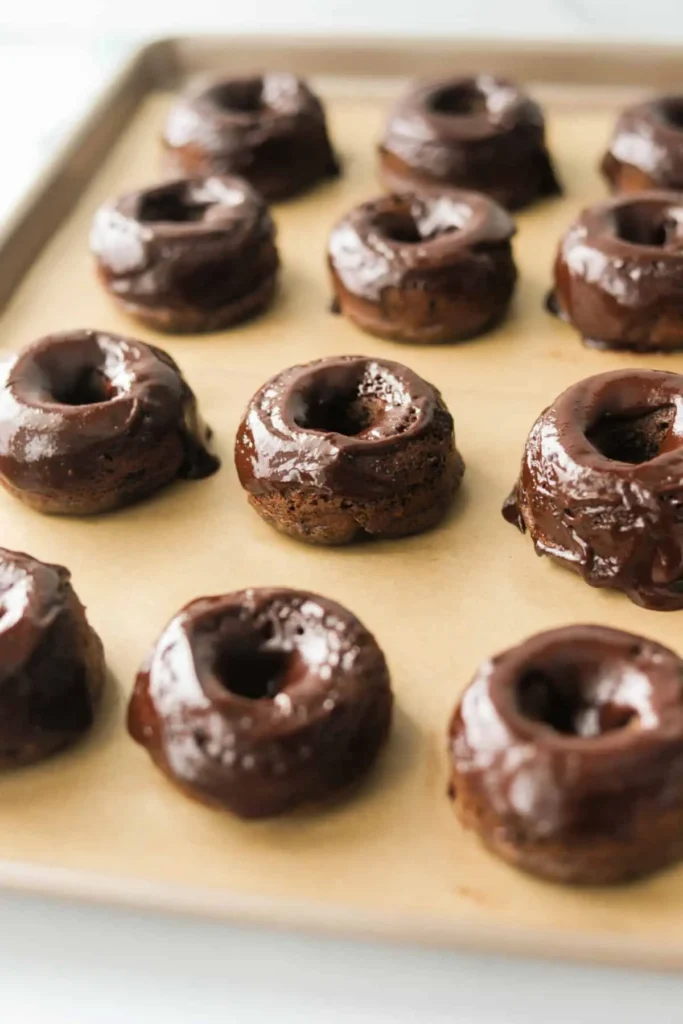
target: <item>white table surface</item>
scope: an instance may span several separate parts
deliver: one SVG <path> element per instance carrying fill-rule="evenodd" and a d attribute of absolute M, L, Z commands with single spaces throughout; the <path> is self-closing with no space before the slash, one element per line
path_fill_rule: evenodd
<path fill-rule="evenodd" d="M 310 1022 L 393 1024 L 456 1021 L 460 1024 L 596 1024 L 617 1018 L 623 1024 L 680 1020 L 683 1016 L 683 980 L 678 977 L 295 936 L 184 919 L 84 906 L 0 893 L 0 1021 L 48 1024 L 202 1024 L 209 1021 L 233 1024 Z M 13 143 L 0 164 L 0 220 L 9 211 L 40 166 L 125 51 L 134 10 L 138 15 L 137 31 L 153 32 L 150 12 L 156 3 L 63 0 L 53 5 L 23 0 L 8 20 L 0 4 L 0 107 L 6 136 Z M 527 3 L 521 7 L 503 0 L 497 4 L 423 0 L 393 22 L 394 31 L 454 29 L 502 34 L 508 12 L 516 12 L 509 30 L 519 35 L 597 35 L 605 28 L 608 0 Z M 196 28 L 247 29 L 284 27 L 282 10 L 298 12 L 297 30 L 380 30 L 398 3 L 307 0 L 270 0 L 234 16 L 233 23 L 216 18 L 216 3 L 166 0 L 166 22 L 156 24 L 160 32 L 187 29 L 187 10 L 192 8 Z M 637 18 L 620 3 L 620 30 L 632 37 L 683 38 L 682 0 L 655 0 L 638 6 Z M 110 34 L 98 40 L 82 30 L 98 28 Z M 652 12 L 667 19 L 659 24 Z"/>

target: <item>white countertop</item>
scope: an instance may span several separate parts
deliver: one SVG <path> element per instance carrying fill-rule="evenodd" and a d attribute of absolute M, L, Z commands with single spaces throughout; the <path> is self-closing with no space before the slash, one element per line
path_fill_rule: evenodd
<path fill-rule="evenodd" d="M 277 1017 L 278 1024 L 307 1021 L 367 1024 L 456 1021 L 460 1024 L 591 1024 L 619 1018 L 620 1024 L 679 1020 L 683 1001 L 683 980 L 677 977 L 516 960 L 276 934 L 197 921 L 68 904 L 0 894 L 0 1021 L 49 1024 L 181 1024 L 201 1024 L 205 1021 L 250 1024 Z M 652 0 L 645 4 L 616 4 L 610 0 L 573 0 L 484 3 L 480 0 L 426 0 L 410 5 L 390 0 L 263 0 L 225 17 L 226 0 L 164 0 L 164 21 L 156 17 L 157 4 L 146 5 L 136 0 L 64 0 L 49 6 L 42 0 L 22 0 L 9 18 L 0 10 L 0 101 L 6 140 L 12 141 L 0 168 L 0 220 L 7 212 L 126 49 L 131 24 L 139 34 L 195 29 L 321 31 L 380 31 L 389 23 L 393 32 L 456 32 L 550 36 L 606 35 L 609 10 L 619 6 L 619 32 L 632 38 L 683 39 L 682 0 Z M 109 33 L 97 40 L 93 32 Z"/>

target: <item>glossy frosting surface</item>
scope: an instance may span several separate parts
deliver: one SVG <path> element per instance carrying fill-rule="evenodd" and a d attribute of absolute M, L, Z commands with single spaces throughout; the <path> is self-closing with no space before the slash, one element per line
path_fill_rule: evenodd
<path fill-rule="evenodd" d="M 399 484 L 393 457 L 437 428 L 452 434 L 452 420 L 436 390 L 407 367 L 395 362 L 348 356 L 321 360 L 286 370 L 264 385 L 250 403 L 237 436 L 235 458 L 241 484 L 253 493 L 292 485 L 319 488 L 357 498 L 370 498 L 393 494 Z"/>
<path fill-rule="evenodd" d="M 393 190 L 412 185 L 421 189 L 463 188 L 485 192 L 510 209 L 521 207 L 541 196 L 557 193 L 559 189 L 546 149 L 544 119 L 540 107 L 508 80 L 485 74 L 429 81 L 418 84 L 395 104 L 391 112 L 380 149 L 383 180 Z"/>
<path fill-rule="evenodd" d="M 629 107 L 620 114 L 607 152 L 602 163 L 602 172 L 615 190 L 632 192 L 650 188 L 683 190 L 683 98 L 680 94 L 658 97 Z"/>
<path fill-rule="evenodd" d="M 539 554 L 549 554 L 580 574 L 589 584 L 624 590 L 634 602 L 662 610 L 683 608 L 683 375 L 646 369 L 604 373 L 577 383 L 562 394 L 537 420 L 526 443 L 519 480 L 503 510 L 507 519 L 529 533 Z"/>
<path fill-rule="evenodd" d="M 313 594 L 285 589 L 261 589 L 192 601 L 169 623 L 139 675 L 129 709 L 129 727 L 134 739 L 143 744 L 160 767 L 197 796 L 223 805 L 243 816 L 256 817 L 279 812 L 306 800 L 319 799 L 351 781 L 372 761 L 388 730 L 392 701 L 386 662 L 374 639 L 352 614 L 334 602 Z"/>
<path fill-rule="evenodd" d="M 683 347 L 683 294 L 679 286 L 683 271 L 683 193 L 647 192 L 618 197 L 584 210 L 561 240 L 555 265 L 555 285 L 554 300 L 557 312 L 580 331 L 587 343 L 601 347 L 630 348 L 645 351 Z"/>

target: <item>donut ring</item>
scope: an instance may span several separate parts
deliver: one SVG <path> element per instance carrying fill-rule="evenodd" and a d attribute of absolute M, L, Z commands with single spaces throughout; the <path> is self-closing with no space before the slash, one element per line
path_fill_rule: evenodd
<path fill-rule="evenodd" d="M 90 240 L 100 281 L 123 310 L 153 329 L 176 333 L 197 333 L 223 329 L 251 317 L 269 305 L 273 298 L 279 260 L 274 241 L 275 228 L 265 203 L 247 183 L 237 178 L 212 178 L 183 180 L 124 195 L 103 205 L 95 215 Z"/>
<path fill-rule="evenodd" d="M 102 643 L 87 621 L 84 608 L 72 588 L 68 570 L 60 566 L 43 563 L 25 554 L 0 549 L 0 768 L 6 769 L 37 762 L 72 744 L 90 728 L 105 680 L 105 665 Z"/>
<path fill-rule="evenodd" d="M 388 737 L 393 701 L 386 661 L 374 638 L 350 612 L 325 597 L 288 589 L 255 589 L 193 601 L 171 620 L 138 676 L 127 716 L 131 736 L 146 748 L 155 764 L 190 796 L 220 806 L 246 819 L 277 815 L 303 804 L 327 800 L 348 788 L 367 772 Z"/>
<path fill-rule="evenodd" d="M 320 180 L 338 175 L 339 167 L 328 137 L 323 106 L 304 81 L 289 73 L 271 71 L 261 75 L 198 81 L 178 101 L 170 112 L 163 136 L 166 169 L 180 176 L 237 175 L 246 179 L 267 201 L 284 199 L 307 190 Z"/>
<path fill-rule="evenodd" d="M 505 210 L 483 195 L 455 191 L 448 196 L 434 198 L 411 195 L 387 196 L 358 206 L 338 222 L 329 240 L 328 259 L 337 307 L 363 330 L 378 336 L 406 342 L 423 343 L 446 342 L 467 338 L 487 331 L 504 317 L 517 280 L 510 242 L 516 228 Z"/>
<path fill-rule="evenodd" d="M 484 192 L 509 210 L 525 207 L 540 198 L 561 192 L 546 146 L 544 118 L 540 107 L 508 80 L 485 74 L 424 82 L 417 85 L 393 107 L 380 148 L 380 177 L 386 188 L 393 192 L 413 191 L 441 193 L 452 188 Z"/>
<path fill-rule="evenodd" d="M 537 420 L 526 443 L 519 480 L 503 509 L 505 518 L 532 537 L 537 554 L 547 554 L 578 573 L 589 585 L 623 590 L 633 602 L 651 609 L 672 610 L 683 608 L 683 375 L 659 371 L 627 370 L 595 375 L 568 388 Z"/>
<path fill-rule="evenodd" d="M 683 661 L 658 643 L 621 631 L 595 626 L 577 625 L 541 633 L 483 664 L 466 690 L 451 722 L 449 735 L 452 775 L 451 792 L 462 824 L 475 830 L 492 851 L 521 869 L 555 881 L 582 884 L 619 883 L 648 874 L 683 858 Z"/>
<path fill-rule="evenodd" d="M 213 474 L 221 464 L 206 448 L 210 432 L 198 415 L 196 399 L 173 359 L 159 348 L 90 329 L 50 335 L 30 346 L 0 369 L 0 483 L 16 497 L 40 512 L 86 514 L 102 512 L 140 499 L 179 477 L 197 479 Z"/>
<path fill-rule="evenodd" d="M 315 544 L 342 544 L 366 537 L 397 537 L 426 530 L 443 518 L 462 479 L 465 464 L 455 446 L 452 418 L 437 390 L 406 367 L 391 361 L 350 356 L 318 360 L 285 370 L 264 385 L 251 400 L 236 438 L 235 459 L 240 482 L 249 494 L 249 502 L 268 524 L 295 538 Z"/>
<path fill-rule="evenodd" d="M 683 95 L 661 96 L 632 106 L 622 112 L 617 121 L 612 139 L 601 163 L 602 174 L 614 192 L 638 192 L 651 189 L 683 190 Z"/>
<path fill-rule="evenodd" d="M 555 289 L 550 298 L 550 309 L 577 329 L 588 346 L 641 351 L 667 351 L 683 348 L 683 291 L 680 286 L 683 269 L 683 193 L 650 192 L 637 195 L 624 195 L 585 210 L 561 240 L 555 264 Z"/>

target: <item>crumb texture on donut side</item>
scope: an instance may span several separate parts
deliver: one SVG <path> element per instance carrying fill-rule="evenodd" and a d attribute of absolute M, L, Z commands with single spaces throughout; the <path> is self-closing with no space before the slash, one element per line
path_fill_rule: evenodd
<path fill-rule="evenodd" d="M 189 795 L 247 818 L 269 817 L 303 805 L 320 803 L 343 793 L 366 774 L 388 737 L 393 701 L 386 661 L 374 638 L 350 612 L 328 599 L 307 592 L 278 588 L 245 590 L 225 596 L 195 599 L 171 620 L 139 674 L 127 713 L 131 736 L 146 748 L 155 764 Z"/>
<path fill-rule="evenodd" d="M 137 501 L 179 478 L 200 479 L 215 473 L 221 464 L 208 448 L 210 431 L 200 417 L 195 397 L 171 356 L 154 346 L 98 331 L 84 330 L 51 335 L 33 344 L 4 365 L 0 396 L 0 481 L 6 490 L 40 512 L 82 515 L 100 513 Z"/>
<path fill-rule="evenodd" d="M 444 517 L 462 478 L 465 464 L 455 446 L 452 418 L 437 390 L 399 363 L 362 357 L 343 357 L 319 360 L 285 370 L 263 386 L 250 402 L 236 439 L 235 460 L 241 484 L 248 491 L 250 503 L 269 524 L 298 539 L 317 544 L 342 544 L 366 537 L 397 537 L 427 529 Z"/>
<path fill-rule="evenodd" d="M 39 761 L 74 743 L 90 729 L 105 681 L 105 665 L 102 643 L 86 619 L 85 610 L 71 587 L 69 571 L 60 566 L 43 563 L 25 554 L 0 549 L 0 769 L 10 769 Z"/>
<path fill-rule="evenodd" d="M 435 198 L 406 194 L 388 196 L 364 203 L 348 212 L 335 226 L 328 242 L 328 261 L 337 307 L 367 333 L 399 341 L 424 344 L 452 342 L 480 335 L 495 326 L 506 314 L 517 276 L 510 243 L 516 228 L 506 211 L 484 195 L 461 191 Z"/>
<path fill-rule="evenodd" d="M 529 533 L 538 554 L 547 554 L 579 574 L 591 586 L 621 589 L 633 602 L 658 611 L 683 609 L 683 375 L 652 370 L 624 370 L 597 375 L 571 386 L 538 418 L 526 442 L 519 479 L 504 507 L 505 519 Z"/>
<path fill-rule="evenodd" d="M 579 624 L 538 634 L 483 664 L 462 697 L 450 723 L 451 794 L 463 825 L 473 829 L 492 851 L 519 868 L 554 881 L 577 884 L 611 884 L 637 879 L 683 858 L 683 662 L 676 654 L 655 642 L 617 630 Z"/>

